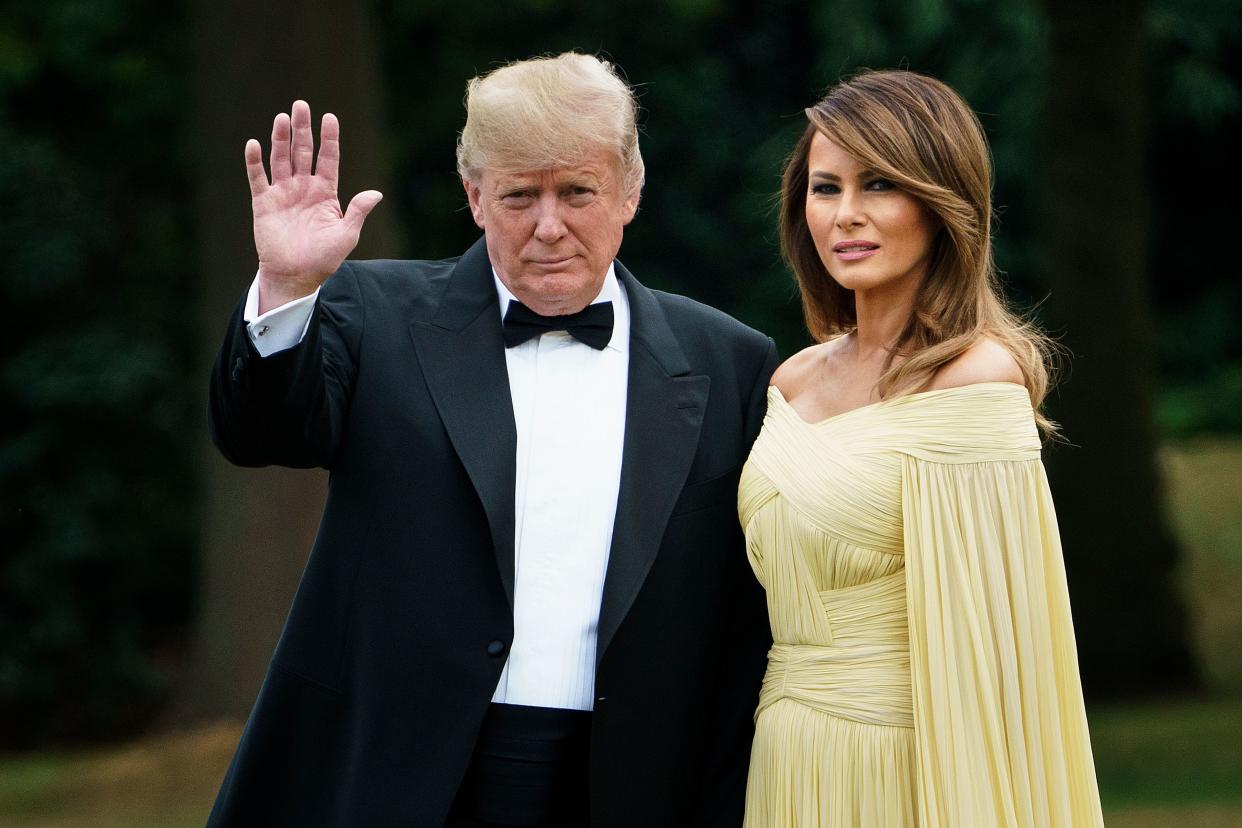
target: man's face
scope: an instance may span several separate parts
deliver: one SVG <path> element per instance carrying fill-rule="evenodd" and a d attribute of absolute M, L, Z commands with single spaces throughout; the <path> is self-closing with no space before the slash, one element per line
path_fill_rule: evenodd
<path fill-rule="evenodd" d="M 490 260 L 504 285 L 524 304 L 542 315 L 561 315 L 581 311 L 598 294 L 609 266 L 620 247 L 624 227 L 634 218 L 639 196 L 624 194 L 619 162 L 613 153 L 601 148 L 575 166 L 522 173 L 483 171 L 477 182 L 463 181 L 475 223 L 484 230 Z"/>

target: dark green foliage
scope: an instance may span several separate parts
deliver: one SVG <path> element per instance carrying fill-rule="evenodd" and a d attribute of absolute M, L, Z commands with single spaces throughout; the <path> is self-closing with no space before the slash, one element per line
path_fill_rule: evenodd
<path fill-rule="evenodd" d="M 187 370 L 196 334 L 184 135 L 186 73 L 179 8 L 170 4 L 114 2 L 8 4 L 0 26 L 0 256 L 5 265 L 0 300 L 6 309 L 0 372 L 0 505 L 0 746 L 126 733 L 142 721 L 166 689 L 187 619 L 196 531 L 193 503 L 198 424 Z"/>
<path fill-rule="evenodd" d="M 1242 192 L 1242 166 L 1237 163 L 1237 143 L 1242 131 L 1242 3 L 1237 0 L 1163 0 L 1153 2 L 1147 19 L 1152 53 L 1153 140 L 1152 264 L 1159 368 L 1164 387 L 1157 409 L 1157 422 L 1165 435 L 1179 437 L 1207 433 L 1242 433 L 1242 263 L 1236 251 L 1239 220 L 1238 192 Z"/>

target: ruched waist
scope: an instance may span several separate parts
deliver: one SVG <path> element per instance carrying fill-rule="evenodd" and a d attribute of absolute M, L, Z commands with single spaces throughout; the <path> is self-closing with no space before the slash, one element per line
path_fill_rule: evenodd
<path fill-rule="evenodd" d="M 882 645 L 844 647 L 782 644 L 777 642 L 769 652 L 769 662 L 761 690 L 757 716 L 766 708 L 780 699 L 789 699 L 827 714 L 867 724 L 913 727 L 911 678 L 908 646 Z"/>
<path fill-rule="evenodd" d="M 863 585 L 823 592 L 820 596 L 832 633 L 832 643 L 816 644 L 776 642 L 768 653 L 768 666 L 762 687 L 757 715 L 779 699 L 789 699 L 831 715 L 863 723 L 913 728 L 910 661 L 903 572 L 898 572 Z"/>

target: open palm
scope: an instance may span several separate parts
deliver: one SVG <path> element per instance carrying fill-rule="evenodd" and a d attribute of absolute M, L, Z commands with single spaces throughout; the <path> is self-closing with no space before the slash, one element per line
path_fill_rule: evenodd
<path fill-rule="evenodd" d="M 299 100 L 292 105 L 292 116 L 282 113 L 274 118 L 270 160 L 271 180 L 264 167 L 260 142 L 251 138 L 244 149 L 252 200 L 255 245 L 258 252 L 261 311 L 313 293 L 356 247 L 365 218 L 383 196 L 378 191 L 369 190 L 356 194 L 343 214 L 337 193 L 340 152 L 338 122 L 333 114 L 324 114 L 320 129 L 321 144 L 316 165 L 309 104 Z"/>

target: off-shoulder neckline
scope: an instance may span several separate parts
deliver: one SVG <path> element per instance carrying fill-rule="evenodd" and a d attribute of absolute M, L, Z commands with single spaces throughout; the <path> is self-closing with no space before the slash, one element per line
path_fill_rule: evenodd
<path fill-rule="evenodd" d="M 1006 381 L 987 381 L 899 395 L 846 410 L 817 421 L 809 421 L 803 418 L 787 399 L 775 384 L 768 387 L 770 396 L 774 391 L 775 394 L 795 418 L 808 427 L 817 427 L 851 415 L 885 405 L 890 405 L 901 401 L 965 391 L 992 387 L 1010 389 L 1019 389 L 1026 393 L 1026 387 L 1017 383 Z"/>

